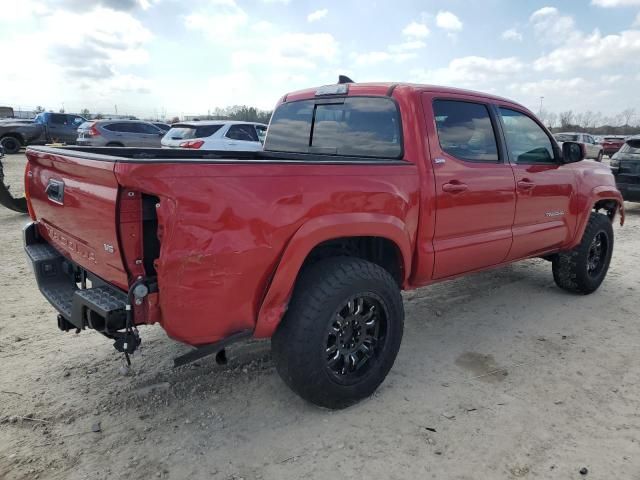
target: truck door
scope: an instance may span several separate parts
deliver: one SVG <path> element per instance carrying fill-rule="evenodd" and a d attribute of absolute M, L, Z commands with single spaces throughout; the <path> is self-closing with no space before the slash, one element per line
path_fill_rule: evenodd
<path fill-rule="evenodd" d="M 505 260 L 512 243 L 512 226 L 515 209 L 515 185 L 513 173 L 497 141 L 497 118 L 488 104 L 471 97 L 451 94 L 441 97 L 423 93 L 423 104 L 429 138 L 430 155 L 435 179 L 436 214 L 435 231 L 433 242 L 435 259 L 433 278 L 438 279 L 498 264 Z"/>
<path fill-rule="evenodd" d="M 570 208 L 575 190 L 575 173 L 571 164 L 562 165 L 556 157 L 550 136 L 535 119 L 525 112 L 509 107 L 498 107 L 499 114 L 510 161 L 513 169 L 516 183 L 517 204 L 513 227 L 513 244 L 507 260 L 513 260 L 533 255 L 557 248 L 571 241 L 576 224 L 576 218 L 571 213 Z"/>

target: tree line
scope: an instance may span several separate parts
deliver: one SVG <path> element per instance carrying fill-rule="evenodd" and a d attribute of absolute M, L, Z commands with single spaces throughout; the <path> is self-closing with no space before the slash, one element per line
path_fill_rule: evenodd
<path fill-rule="evenodd" d="M 581 112 L 575 112 L 572 110 L 568 110 L 557 113 L 542 109 L 538 114 L 539 119 L 554 132 L 565 131 L 587 132 L 596 135 L 630 135 L 640 133 L 640 116 L 638 116 L 634 108 L 628 108 L 615 115 L 604 115 L 600 112 L 589 111 Z"/>

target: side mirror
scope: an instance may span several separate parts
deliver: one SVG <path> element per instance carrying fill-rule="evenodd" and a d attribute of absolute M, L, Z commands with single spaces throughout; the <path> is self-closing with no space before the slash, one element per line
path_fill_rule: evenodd
<path fill-rule="evenodd" d="M 586 152 L 583 144 L 576 142 L 564 142 L 562 145 L 562 151 L 563 163 L 575 163 L 584 160 L 586 156 Z"/>

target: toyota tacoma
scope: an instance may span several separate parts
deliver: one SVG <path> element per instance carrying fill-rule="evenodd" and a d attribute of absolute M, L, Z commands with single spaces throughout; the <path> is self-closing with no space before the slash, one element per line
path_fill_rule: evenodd
<path fill-rule="evenodd" d="M 344 408 L 372 394 L 390 371 L 400 347 L 404 316 L 401 291 L 534 257 L 548 258 L 556 285 L 572 293 L 589 295 L 605 279 L 613 250 L 613 219 L 624 220 L 623 201 L 608 167 L 586 160 L 583 144 L 567 141 L 560 148 L 551 134 L 530 110 L 505 98 L 458 89 L 408 84 L 346 82 L 290 93 L 279 99 L 268 128 L 263 152 L 229 152 L 177 149 L 62 147 L 29 147 L 25 181 L 31 222 L 24 230 L 25 247 L 41 292 L 58 311 L 57 324 L 62 331 L 94 329 L 113 340 L 116 349 L 130 355 L 140 344 L 139 326 L 159 323 L 171 338 L 196 347 L 175 361 L 178 365 L 207 354 L 223 355 L 226 345 L 244 338 L 270 338 L 275 366 L 286 384 L 309 402 L 331 408 Z"/>

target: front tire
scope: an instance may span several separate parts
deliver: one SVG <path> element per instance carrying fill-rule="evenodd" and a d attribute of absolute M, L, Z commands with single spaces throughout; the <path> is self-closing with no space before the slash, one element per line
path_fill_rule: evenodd
<path fill-rule="evenodd" d="M 288 310 L 272 339 L 272 352 L 277 371 L 288 386 L 306 400 L 319 406 L 335 409 L 345 408 L 371 395 L 383 381 L 391 368 L 398 352 L 403 332 L 404 312 L 399 286 L 390 274 L 380 266 L 358 258 L 346 257 L 335 257 L 319 261 L 301 272 Z"/>
<path fill-rule="evenodd" d="M 559 253 L 553 261 L 552 267 L 554 280 L 559 287 L 574 293 L 589 294 L 598 289 L 606 276 L 613 251 L 614 239 L 613 229 L 609 218 L 605 215 L 592 212 L 580 243 L 573 251 Z"/>
<path fill-rule="evenodd" d="M 16 137 L 12 136 L 6 136 L 0 140 L 0 144 L 4 149 L 6 154 L 13 154 L 18 153 L 22 145 L 20 140 Z"/>
<path fill-rule="evenodd" d="M 597 156 L 596 161 L 601 163 L 603 159 L 603 155 L 602 151 L 600 151 Z"/>

